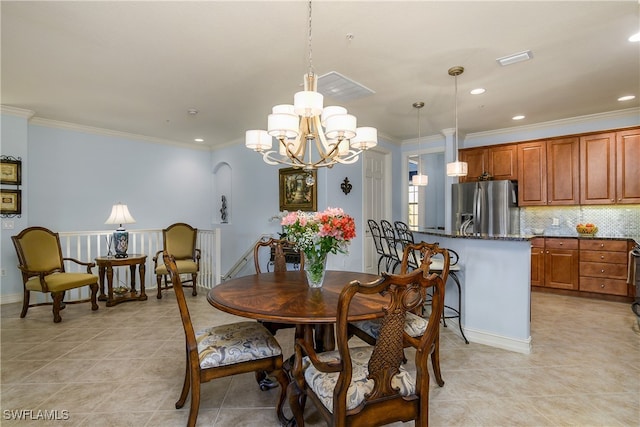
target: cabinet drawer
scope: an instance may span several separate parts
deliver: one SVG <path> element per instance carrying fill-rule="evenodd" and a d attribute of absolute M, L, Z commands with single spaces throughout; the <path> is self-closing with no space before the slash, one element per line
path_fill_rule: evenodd
<path fill-rule="evenodd" d="M 623 264 L 593 263 L 595 262 L 580 262 L 580 276 L 589 276 L 599 278 L 604 278 L 627 279 L 627 266 Z"/>
<path fill-rule="evenodd" d="M 578 239 L 552 238 L 545 238 L 545 245 L 547 249 L 578 249 Z"/>
<path fill-rule="evenodd" d="M 544 248 L 545 240 L 543 237 L 540 237 L 536 238 L 532 238 L 531 241 L 531 246 L 537 248 Z"/>
<path fill-rule="evenodd" d="M 580 239 L 580 249 L 585 250 L 601 250 L 610 251 L 627 252 L 627 242 L 623 240 L 605 240 L 593 239 L 595 240 L 587 239 Z"/>
<path fill-rule="evenodd" d="M 580 250 L 580 262 L 592 262 L 609 263 L 626 264 L 628 259 L 628 254 L 624 252 L 598 251 L 594 251 Z"/>
<path fill-rule="evenodd" d="M 605 279 L 601 279 L 590 277 L 581 277 L 579 286 L 581 291 L 593 292 L 617 295 L 626 296 L 628 291 L 626 280 Z"/>

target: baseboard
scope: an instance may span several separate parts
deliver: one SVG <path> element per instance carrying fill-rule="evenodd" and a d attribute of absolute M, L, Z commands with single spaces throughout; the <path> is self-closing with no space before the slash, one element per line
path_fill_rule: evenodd
<path fill-rule="evenodd" d="M 0 295 L 0 305 L 18 302 L 22 302 L 23 297 L 23 293 L 16 293 L 14 294 Z"/>
<path fill-rule="evenodd" d="M 486 345 L 510 351 L 526 354 L 530 354 L 532 346 L 531 343 L 531 336 L 525 340 L 521 340 L 497 335 L 484 331 L 476 330 L 469 328 L 463 327 L 465 335 L 470 342 Z M 447 320 L 447 327 L 458 332 L 458 323 L 455 319 Z"/>

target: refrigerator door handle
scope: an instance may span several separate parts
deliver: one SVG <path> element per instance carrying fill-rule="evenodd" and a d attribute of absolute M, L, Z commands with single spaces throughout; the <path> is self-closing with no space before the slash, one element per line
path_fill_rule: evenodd
<path fill-rule="evenodd" d="M 475 233 L 479 233 L 481 232 L 483 220 L 482 215 L 482 211 L 481 207 L 483 206 L 484 202 L 484 192 L 481 186 L 477 185 L 475 190 L 474 203 L 474 224 L 473 228 Z"/>

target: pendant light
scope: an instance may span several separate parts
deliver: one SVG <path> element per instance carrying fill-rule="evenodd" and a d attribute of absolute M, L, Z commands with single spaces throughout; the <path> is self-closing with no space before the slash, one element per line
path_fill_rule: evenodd
<path fill-rule="evenodd" d="M 461 66 L 456 66 L 448 69 L 448 74 L 455 77 L 455 147 L 454 145 L 455 153 L 455 161 L 447 164 L 446 170 L 448 176 L 454 177 L 467 176 L 468 166 L 466 162 L 460 162 L 458 159 L 458 103 L 457 99 L 458 95 L 457 77 L 464 72 L 464 68 Z"/>
<path fill-rule="evenodd" d="M 421 156 L 419 152 L 418 157 L 418 173 L 412 177 L 411 184 L 415 186 L 424 186 L 428 185 L 428 176 L 423 174 L 422 173 L 422 165 Z M 424 107 L 424 102 L 420 102 L 413 103 L 413 107 L 417 110 L 418 134 L 418 148 L 420 148 L 420 109 Z"/>

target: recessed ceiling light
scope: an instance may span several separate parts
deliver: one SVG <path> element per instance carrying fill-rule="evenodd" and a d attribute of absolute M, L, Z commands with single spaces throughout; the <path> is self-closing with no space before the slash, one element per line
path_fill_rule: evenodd
<path fill-rule="evenodd" d="M 519 62 L 526 61 L 532 59 L 533 55 L 531 50 L 525 51 L 495 59 L 501 66 L 505 66 L 513 64 Z"/>
<path fill-rule="evenodd" d="M 203 143 L 204 141 L 204 139 L 200 138 L 196 138 L 193 140 L 197 143 Z"/>
<path fill-rule="evenodd" d="M 627 95 L 625 96 L 620 97 L 616 100 L 623 102 L 621 101 L 627 101 L 632 100 L 636 98 L 635 95 Z"/>
<path fill-rule="evenodd" d="M 640 40 L 640 32 L 633 35 L 628 38 L 628 41 L 633 42 L 639 42 Z"/>
<path fill-rule="evenodd" d="M 523 115 L 517 115 L 513 117 L 512 116 L 512 120 L 521 120 L 525 118 L 525 116 Z"/>
<path fill-rule="evenodd" d="M 470 91 L 470 94 L 476 95 L 485 93 L 486 90 L 483 88 L 477 88 Z"/>

